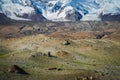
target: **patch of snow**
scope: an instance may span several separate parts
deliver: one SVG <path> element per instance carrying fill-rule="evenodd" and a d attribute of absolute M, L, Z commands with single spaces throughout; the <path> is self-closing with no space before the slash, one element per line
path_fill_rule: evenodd
<path fill-rule="evenodd" d="M 27 4 L 25 1 L 27 0 L 17 0 L 19 1 L 11 0 L 2 0 L 1 9 L 3 10 L 1 12 L 3 13 L 8 17 L 15 20 L 29 20 L 31 19 L 26 19 L 18 16 L 23 16 L 25 14 L 30 14 L 34 13 L 34 8 L 30 7 L 31 6 L 26 6 Z M 20 4 L 22 3 L 25 5 Z M 14 3 L 13 4 L 13 2 L 14 2 Z M 19 3 L 18 4 L 18 2 L 19 2 Z"/>

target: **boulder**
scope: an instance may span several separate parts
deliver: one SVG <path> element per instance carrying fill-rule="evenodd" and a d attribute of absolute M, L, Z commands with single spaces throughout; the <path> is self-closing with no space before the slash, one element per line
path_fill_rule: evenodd
<path fill-rule="evenodd" d="M 48 68 L 48 70 L 57 70 L 57 68 L 55 67 L 51 68 Z"/>
<path fill-rule="evenodd" d="M 24 74 L 28 74 L 28 73 L 18 66 L 16 65 L 12 65 L 10 69 L 9 68 L 8 72 L 13 73 Z"/>
<path fill-rule="evenodd" d="M 66 40 L 61 44 L 66 45 L 70 45 L 70 42 L 67 40 Z"/>
<path fill-rule="evenodd" d="M 105 35 L 96 35 L 96 39 L 102 39 L 104 36 Z"/>
<path fill-rule="evenodd" d="M 43 53 L 42 52 L 38 52 L 34 54 L 33 54 L 29 57 L 34 58 L 35 58 L 43 56 Z"/>

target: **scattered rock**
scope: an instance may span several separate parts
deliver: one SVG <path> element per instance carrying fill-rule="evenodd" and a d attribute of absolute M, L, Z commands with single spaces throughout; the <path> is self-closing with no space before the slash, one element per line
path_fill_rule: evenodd
<path fill-rule="evenodd" d="M 64 69 L 54 67 L 52 68 L 48 68 L 48 70 L 53 70 L 62 71 Z"/>
<path fill-rule="evenodd" d="M 101 75 L 99 76 L 104 76 L 106 75 L 102 72 L 98 73 Z"/>
<path fill-rule="evenodd" d="M 31 59 L 43 57 L 47 56 L 45 57 L 57 57 L 52 55 L 51 56 L 51 52 L 49 52 L 46 54 L 47 53 L 38 52 L 36 53 L 31 55 L 30 58 Z"/>
<path fill-rule="evenodd" d="M 57 68 L 55 67 L 51 68 L 48 68 L 48 70 L 57 70 Z"/>
<path fill-rule="evenodd" d="M 25 74 L 29 74 L 23 70 L 23 69 L 16 65 L 12 65 L 10 69 L 9 68 L 8 72 L 12 73 Z"/>
<path fill-rule="evenodd" d="M 102 34 L 96 35 L 96 39 L 101 39 L 107 37 L 113 33 L 114 32 L 103 32 Z"/>
<path fill-rule="evenodd" d="M 48 57 L 52 57 L 51 53 L 49 51 L 48 53 Z"/>
<path fill-rule="evenodd" d="M 14 56 L 14 54 L 11 54 L 11 56 Z"/>
<path fill-rule="evenodd" d="M 96 39 L 103 39 L 101 38 L 105 36 L 103 35 L 96 35 Z"/>
<path fill-rule="evenodd" d="M 65 63 L 68 64 L 70 63 Z"/>
<path fill-rule="evenodd" d="M 96 66 L 96 64 L 93 64 L 93 66 Z"/>
<path fill-rule="evenodd" d="M 44 53 L 43 56 L 47 56 L 48 55 Z"/>
<path fill-rule="evenodd" d="M 70 42 L 67 40 L 66 40 L 61 44 L 66 45 L 70 45 Z"/>
<path fill-rule="evenodd" d="M 100 75 L 105 76 L 105 74 L 103 73 Z"/>
<path fill-rule="evenodd" d="M 38 52 L 36 53 L 32 55 L 31 54 L 31 58 L 33 58 L 43 56 L 43 53 L 42 52 Z"/>
<path fill-rule="evenodd" d="M 22 25 L 19 29 L 21 31 L 25 26 L 26 28 L 26 25 Z"/>
<path fill-rule="evenodd" d="M 95 70 L 95 73 L 99 73 L 100 72 Z"/>
<path fill-rule="evenodd" d="M 91 80 L 93 80 L 93 77 L 91 76 L 88 78 Z"/>
<path fill-rule="evenodd" d="M 35 58 L 35 55 L 31 55 L 32 58 Z"/>
<path fill-rule="evenodd" d="M 64 69 L 59 68 L 56 70 L 61 71 Z"/>

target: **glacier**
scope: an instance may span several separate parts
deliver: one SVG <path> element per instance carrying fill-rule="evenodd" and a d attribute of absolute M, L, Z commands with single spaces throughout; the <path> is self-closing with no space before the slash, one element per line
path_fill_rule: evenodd
<path fill-rule="evenodd" d="M 31 7 L 31 2 L 28 0 L 1 0 L 0 3 L 0 12 L 4 14 L 8 17 L 12 19 L 19 20 L 29 20 L 31 19 L 22 18 L 22 16 L 24 16 L 26 14 L 30 15 L 30 14 L 34 13 L 34 9 L 35 8 Z"/>
<path fill-rule="evenodd" d="M 29 16 L 29 17 L 34 14 L 39 14 L 45 18 L 52 21 L 78 21 L 82 20 L 83 21 L 90 20 L 94 21 L 99 20 L 97 21 L 101 20 L 100 16 L 103 15 L 108 15 L 106 14 L 112 15 L 116 15 L 120 14 L 120 1 L 118 0 L 1 0 L 0 3 L 0 13 L 6 14 L 5 15 L 8 17 L 12 19 L 19 20 L 32 20 L 29 18 L 25 16 Z"/>

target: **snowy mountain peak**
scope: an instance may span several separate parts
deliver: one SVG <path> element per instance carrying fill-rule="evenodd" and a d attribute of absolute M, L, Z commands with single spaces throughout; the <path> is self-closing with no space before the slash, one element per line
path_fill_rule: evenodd
<path fill-rule="evenodd" d="M 0 8 L 1 8 L 1 12 L 3 13 L 8 17 L 12 19 L 21 20 L 28 20 L 30 19 L 21 18 L 28 14 L 30 14 L 34 13 L 34 8 L 32 6 L 30 1 L 26 0 L 1 0 L 0 3 L 1 3 Z"/>
<path fill-rule="evenodd" d="M 44 17 L 45 18 L 49 20 L 56 21 L 71 21 L 88 20 L 101 20 L 101 16 L 108 15 L 119 15 L 120 13 L 120 2 L 117 0 L 1 0 L 0 3 L 0 13 L 2 13 L 6 15 L 7 17 L 18 20 L 31 20 L 31 15 L 39 14 L 39 15 Z"/>

